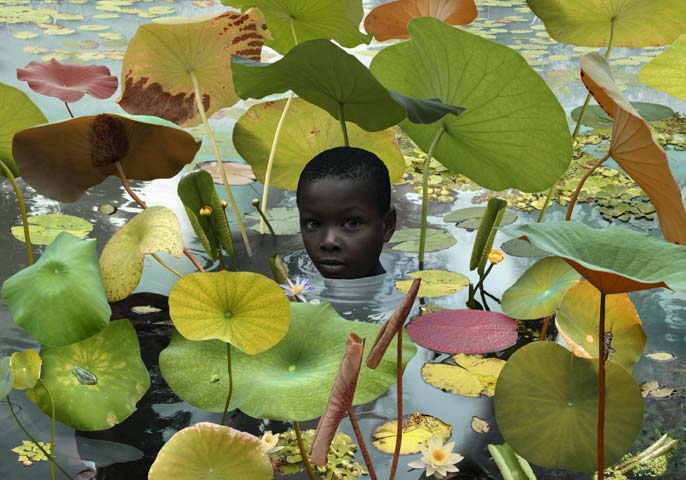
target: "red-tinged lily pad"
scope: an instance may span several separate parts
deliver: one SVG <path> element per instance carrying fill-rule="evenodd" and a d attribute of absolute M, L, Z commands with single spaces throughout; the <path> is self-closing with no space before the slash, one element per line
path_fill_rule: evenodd
<path fill-rule="evenodd" d="M 424 347 L 438 352 L 450 354 L 466 353 L 472 354 L 493 352 L 504 349 L 516 343 L 518 337 L 516 321 L 500 313 L 477 310 L 461 309 L 463 310 L 446 310 L 432 313 L 418 317 L 407 326 L 407 332 L 414 342 Z"/>
<path fill-rule="evenodd" d="M 17 69 L 17 79 L 28 82 L 29 87 L 33 90 L 44 95 L 58 98 L 64 102 L 69 103 L 79 101 L 86 93 L 97 99 L 106 99 L 113 95 L 118 87 L 118 79 L 110 74 L 110 70 L 105 66 L 68 64 L 59 62 L 53 58 L 47 62 L 29 62 L 26 67 Z"/>

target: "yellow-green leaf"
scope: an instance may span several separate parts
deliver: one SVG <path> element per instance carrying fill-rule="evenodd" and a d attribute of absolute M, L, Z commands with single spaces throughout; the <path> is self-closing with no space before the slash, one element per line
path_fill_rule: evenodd
<path fill-rule="evenodd" d="M 14 377 L 13 384 L 13 389 L 22 390 L 33 388 L 39 380 L 41 371 L 42 361 L 37 351 L 33 350 L 27 350 L 19 352 L 14 352 L 10 358 L 10 365 L 12 369 Z"/>
<path fill-rule="evenodd" d="M 453 426 L 435 417 L 419 413 L 414 413 L 403 418 L 403 430 L 400 454 L 414 454 L 420 451 L 420 444 L 426 444 L 431 437 L 435 436 L 444 442 L 451 436 Z M 393 419 L 382 424 L 376 427 L 372 434 L 373 444 L 377 449 L 389 454 L 393 454 L 395 448 L 397 428 L 397 421 Z"/>
<path fill-rule="evenodd" d="M 469 279 L 461 274 L 444 270 L 426 270 L 411 272 L 406 275 L 412 278 L 421 278 L 422 280 L 417 296 L 421 297 L 437 297 L 449 295 L 465 288 L 469 283 Z M 396 282 L 395 286 L 403 293 L 407 293 L 414 280 L 401 280 Z"/>

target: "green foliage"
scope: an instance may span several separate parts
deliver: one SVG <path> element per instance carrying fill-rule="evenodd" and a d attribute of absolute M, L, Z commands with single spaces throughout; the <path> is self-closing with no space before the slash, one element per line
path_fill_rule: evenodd
<path fill-rule="evenodd" d="M 92 231 L 93 225 L 88 221 L 78 217 L 64 214 L 47 214 L 43 215 L 32 216 L 28 218 L 31 243 L 35 245 L 48 245 L 55 239 L 60 232 L 65 231 L 79 238 L 84 238 Z M 13 236 L 19 240 L 25 242 L 23 226 L 14 226 L 11 230 Z"/>
<path fill-rule="evenodd" d="M 488 450 L 497 466 L 504 480 L 536 480 L 536 477 L 528 462 L 517 454 L 507 443 L 499 445 L 489 444 Z"/>
<path fill-rule="evenodd" d="M 682 100 L 686 100 L 686 87 L 683 80 L 686 75 L 686 34 L 679 37 L 670 47 L 647 64 L 641 69 L 640 76 L 641 81 L 647 85 L 667 93 Z"/>
<path fill-rule="evenodd" d="M 492 198 L 488 203 L 484 213 L 473 245 L 470 263 L 470 270 L 478 269 L 480 277 L 484 274 L 489 252 L 492 248 L 496 232 L 502 220 L 506 210 L 507 201 L 497 198 Z"/>
<path fill-rule="evenodd" d="M 39 380 L 41 372 L 42 362 L 38 352 L 34 350 L 23 350 L 25 351 L 15 352 L 10 357 L 10 363 L 14 378 L 12 387 L 18 390 L 23 390 L 33 388 Z M 0 393 L 0 398 L 4 397 Z"/>

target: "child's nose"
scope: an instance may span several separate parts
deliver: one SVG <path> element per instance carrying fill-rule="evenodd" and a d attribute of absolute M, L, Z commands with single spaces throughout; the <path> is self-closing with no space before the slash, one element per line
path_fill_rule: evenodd
<path fill-rule="evenodd" d="M 337 232 L 335 228 L 326 228 L 323 233 L 320 244 L 320 248 L 327 251 L 339 249 L 340 247 Z"/>

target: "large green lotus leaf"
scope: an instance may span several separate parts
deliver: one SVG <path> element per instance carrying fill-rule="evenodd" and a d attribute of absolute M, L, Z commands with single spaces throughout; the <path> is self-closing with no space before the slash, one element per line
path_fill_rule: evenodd
<path fill-rule="evenodd" d="M 264 39 L 267 34 L 262 15 L 258 10 L 251 9 L 245 13 L 226 12 L 214 17 L 202 17 L 186 19 L 186 23 L 150 23 L 141 25 L 129 43 L 122 65 L 122 96 L 117 102 L 128 113 L 160 116 L 181 126 L 194 126 L 202 121 L 195 97 L 194 81 L 191 74 L 195 75 L 201 95 L 203 107 L 208 117 L 221 108 L 230 107 L 238 101 L 233 85 L 231 68 L 229 60 L 233 54 L 259 60 Z"/>
<path fill-rule="evenodd" d="M 340 123 L 324 111 L 300 98 L 294 98 L 289 108 L 287 120 L 282 128 L 271 175 L 271 184 L 279 188 L 292 190 L 296 189 L 300 174 L 308 161 L 322 151 L 344 144 Z M 252 167 L 255 174 L 259 181 L 264 182 L 268 160 L 275 131 L 285 104 L 286 100 L 280 100 L 275 102 L 265 102 L 253 106 L 239 118 L 233 132 L 233 141 L 237 151 Z M 367 132 L 354 124 L 347 124 L 350 145 L 368 150 L 376 154 L 387 166 L 391 182 L 396 183 L 401 179 L 405 169 L 405 162 L 398 146 L 395 134 L 391 129 L 373 133 Z"/>
<path fill-rule="evenodd" d="M 444 24 L 435 18 L 416 18 L 410 22 L 408 29 L 413 39 L 386 48 L 378 53 L 372 62 L 371 70 L 384 86 L 405 95 L 420 98 L 437 98 L 446 104 L 463 106 L 465 110 L 460 116 L 448 115 L 439 124 L 421 125 L 403 121 L 400 127 L 426 152 L 441 124 L 446 131 L 434 151 L 435 158 L 452 171 L 462 173 L 484 187 L 498 191 L 513 187 L 530 193 L 548 189 L 566 170 L 572 157 L 572 144 L 565 113 L 555 96 L 542 79 L 517 52 L 507 47 Z"/>
<path fill-rule="evenodd" d="M 651 87 L 665 92 L 682 100 L 686 100 L 686 63 L 686 34 L 679 37 L 670 47 L 652 60 L 643 67 L 640 72 L 640 81 L 645 84 Z"/>
<path fill-rule="evenodd" d="M 136 405 L 150 386 L 149 374 L 140 356 L 140 349 L 136 333 L 128 319 L 112 321 L 107 328 L 92 338 L 64 347 L 42 347 L 41 356 L 43 361 L 41 379 L 54 399 L 57 420 L 78 430 L 90 431 L 108 429 L 128 418 L 136 409 Z M 26 391 L 28 398 L 50 416 L 51 409 L 48 393 L 39 382 L 34 389 Z"/>
<path fill-rule="evenodd" d="M 390 243 L 397 243 L 392 248 L 397 251 L 413 253 L 417 253 L 419 249 L 420 228 L 405 228 L 396 231 L 390 241 Z M 426 239 L 425 252 L 433 252 L 443 250 L 452 247 L 457 243 L 457 239 L 446 230 L 430 228 L 426 230 Z"/>
<path fill-rule="evenodd" d="M 115 161 L 120 163 L 128 179 L 147 180 L 173 177 L 187 164 L 191 162 L 201 145 L 191 135 L 174 124 L 157 117 L 100 114 L 85 116 L 26 129 L 16 134 L 13 141 L 13 151 L 14 157 L 25 181 L 42 194 L 62 202 L 76 201 L 87 189 L 102 182 L 110 175 L 117 175 Z"/>
<path fill-rule="evenodd" d="M 148 480 L 197 480 L 201 479 L 244 480 L 271 480 L 273 476 L 272 466 L 268 456 L 262 451 L 260 439 L 248 433 L 239 431 L 228 427 L 207 422 L 202 422 L 181 430 L 174 434 L 158 453 L 148 475 Z"/>
<path fill-rule="evenodd" d="M 6 398 L 12 390 L 13 386 L 13 371 L 10 364 L 10 357 L 3 357 L 0 361 L 0 398 Z"/>
<path fill-rule="evenodd" d="M 133 218 L 113 235 L 103 250 L 100 259 L 100 267 L 108 301 L 113 302 L 122 300 L 129 296 L 135 289 L 139 282 L 143 271 L 144 258 L 146 254 L 164 252 L 180 258 L 183 252 L 182 233 L 180 224 L 177 217 L 170 209 L 160 206 L 147 208 Z"/>
<path fill-rule="evenodd" d="M 341 319 L 328 303 L 315 304 L 291 303 L 291 323 L 285 338 L 270 350 L 254 356 L 233 351 L 232 358 L 234 387 L 231 408 L 236 408 L 253 417 L 293 421 L 302 421 L 319 417 L 327 405 L 329 393 L 343 355 L 348 334 L 352 332 L 371 341 L 377 336 L 381 326 Z M 196 342 L 187 340 L 175 332 L 169 347 L 160 354 L 160 367 L 164 377 L 176 394 L 191 404 L 210 411 L 223 411 L 228 389 L 226 345 L 219 341 Z M 354 401 L 355 405 L 367 403 L 381 396 L 396 380 L 396 347 L 392 343 L 377 369 L 361 368 Z M 403 365 L 415 355 L 416 347 L 407 339 L 403 345 Z"/>
<path fill-rule="evenodd" d="M 598 328 L 601 292 L 588 282 L 582 282 L 568 290 L 562 299 L 555 321 L 561 335 L 570 346 L 575 355 L 584 358 L 598 358 L 599 347 Z M 636 309 L 627 294 L 616 294 L 607 296 L 605 310 L 605 330 L 613 334 L 611 346 L 614 350 L 609 353 L 609 358 L 620 364 L 629 371 L 640 359 L 646 344 L 646 336 Z"/>
<path fill-rule="evenodd" d="M 678 291 L 686 291 L 686 246 L 676 245 L 657 238 L 650 234 L 618 227 L 595 229 L 580 223 L 570 221 L 566 222 L 549 222 L 525 225 L 517 227 L 506 227 L 501 230 L 512 236 L 524 236 L 535 246 L 563 258 L 597 288 L 607 294 L 622 293 L 656 287 L 665 287 Z"/>
<path fill-rule="evenodd" d="M 290 311 L 289 302 L 282 289 L 272 280 L 262 275 L 251 272 L 221 272 L 197 272 L 184 276 L 172 288 L 169 298 L 170 316 L 176 328 L 182 335 L 190 340 L 206 340 L 217 339 L 229 343 L 247 354 L 254 355 L 270 348 L 279 342 L 286 334 L 289 328 Z"/>
<path fill-rule="evenodd" d="M 92 231 L 93 227 L 91 223 L 79 217 L 62 214 L 46 214 L 42 215 L 28 217 L 28 223 L 32 243 L 39 245 L 48 245 L 56 238 L 59 233 L 65 231 L 77 237 L 82 238 L 86 236 Z M 14 237 L 21 241 L 25 241 L 23 226 L 14 226 L 11 230 Z"/>
<path fill-rule="evenodd" d="M 653 103 L 643 102 L 631 102 L 631 104 L 641 117 L 648 121 L 653 121 L 667 119 L 673 117 L 675 113 L 672 109 L 666 106 Z M 595 128 L 605 128 L 612 127 L 613 120 L 610 116 L 606 114 L 602 108 L 596 105 L 588 105 L 583 120 L 584 125 Z M 583 106 L 579 106 L 572 111 L 570 115 L 574 121 L 578 121 Z"/>
<path fill-rule="evenodd" d="M 38 124 L 46 123 L 47 119 L 40 110 L 29 98 L 25 93 L 18 89 L 0 82 L 0 160 L 5 163 L 15 177 L 20 175 L 12 154 L 12 140 L 15 133 Z M 0 168 L 0 176 L 6 176 L 5 172 Z"/>
<path fill-rule="evenodd" d="M 62 232 L 45 250 L 43 254 L 35 264 L 20 271 L 5 281 L 2 287 L 2 295 L 16 323 L 29 333 L 39 343 L 49 346 L 64 346 L 83 340 L 96 334 L 105 328 L 108 324 L 111 313 L 101 278 L 96 249 L 96 241 L 79 239 L 66 232 Z"/>
<path fill-rule="evenodd" d="M 510 317 L 521 320 L 530 320 L 543 318 L 552 315 L 557 309 L 561 299 L 568 289 L 580 281 L 579 274 L 560 257 L 546 257 L 533 264 L 503 295 L 501 305 L 503 312 Z"/>
<path fill-rule="evenodd" d="M 610 38 L 612 21 L 615 21 L 613 46 L 636 48 L 653 45 L 669 45 L 686 30 L 686 17 L 682 0 L 577 0 L 573 1 L 563 0 L 527 0 L 528 5 L 544 23 L 549 35 L 559 42 L 583 46 L 604 47 L 608 45 Z"/>
<path fill-rule="evenodd" d="M 34 387 L 38 381 L 41 373 L 42 361 L 38 352 L 34 350 L 24 350 L 26 351 L 14 352 L 10 358 L 10 363 L 14 377 L 13 384 L 13 388 L 20 390 L 30 389 Z"/>
<path fill-rule="evenodd" d="M 222 4 L 244 9 L 257 6 L 263 13 L 273 38 L 265 43 L 281 54 L 285 54 L 298 43 L 316 39 L 331 39 L 345 47 L 353 47 L 363 43 L 369 43 L 371 36 L 362 34 L 358 29 L 363 16 L 363 9 L 361 0 L 222 0 Z"/>
<path fill-rule="evenodd" d="M 539 466 L 593 473 L 597 466 L 598 364 L 598 360 L 578 358 L 561 346 L 550 342 L 535 342 L 516 351 L 507 362 L 498 379 L 494 401 L 496 420 L 504 439 L 519 455 Z M 613 465 L 630 449 L 641 428 L 644 404 L 639 385 L 629 372 L 610 359 L 606 364 L 605 467 Z"/>

